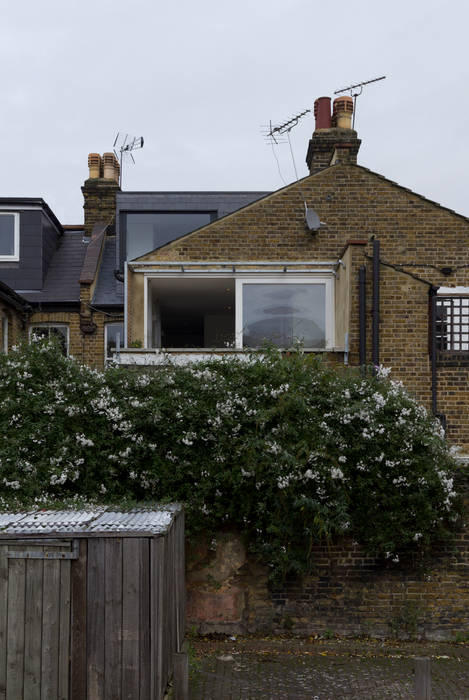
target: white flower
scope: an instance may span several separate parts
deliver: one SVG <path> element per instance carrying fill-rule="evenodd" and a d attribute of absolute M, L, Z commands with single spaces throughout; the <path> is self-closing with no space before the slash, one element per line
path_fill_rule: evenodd
<path fill-rule="evenodd" d="M 94 445 L 93 441 L 92 440 L 87 438 L 84 434 L 76 434 L 76 440 L 81 446 L 88 447 L 93 447 Z"/>

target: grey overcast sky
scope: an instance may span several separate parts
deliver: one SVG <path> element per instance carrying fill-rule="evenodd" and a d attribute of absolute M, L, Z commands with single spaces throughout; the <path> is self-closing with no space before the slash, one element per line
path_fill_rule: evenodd
<path fill-rule="evenodd" d="M 83 222 L 81 186 L 87 175 L 87 153 L 111 151 L 118 130 L 146 138 L 144 149 L 135 153 L 136 165 L 125 165 L 124 190 L 272 190 L 283 186 L 271 148 L 265 145 L 260 126 L 271 121 L 278 123 L 313 105 L 314 99 L 355 82 L 386 74 L 387 80 L 366 87 L 358 102 L 356 127 L 362 142 L 359 163 L 459 212 L 469 216 L 467 163 L 469 151 L 469 66 L 467 44 L 469 5 L 465 0 L 354 0 L 195 0 L 39 0 L 0 0 L 0 60 L 2 68 L 0 196 L 43 196 L 64 225 Z M 290 133 L 299 176 L 306 176 L 305 153 L 315 122 L 310 114 Z M 288 183 L 295 178 L 287 143 L 277 148 L 283 176 Z"/>

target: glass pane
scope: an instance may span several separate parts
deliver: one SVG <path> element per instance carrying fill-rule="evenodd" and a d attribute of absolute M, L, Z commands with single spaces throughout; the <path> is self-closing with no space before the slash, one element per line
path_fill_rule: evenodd
<path fill-rule="evenodd" d="M 106 324 L 106 359 L 113 359 L 113 354 L 112 350 L 116 347 L 117 334 L 120 334 L 120 348 L 123 344 L 123 324 Z"/>
<path fill-rule="evenodd" d="M 67 328 L 64 326 L 50 326 L 49 328 L 50 338 L 56 338 L 59 342 L 62 348 L 63 354 L 67 356 Z"/>
<path fill-rule="evenodd" d="M 215 218 L 212 212 L 149 212 L 147 213 L 128 213 L 126 219 L 126 237 L 127 259 L 132 260 L 208 223 Z"/>
<path fill-rule="evenodd" d="M 49 328 L 47 327 L 35 326 L 31 328 L 31 337 L 35 339 L 48 339 L 49 337 Z"/>
<path fill-rule="evenodd" d="M 243 347 L 258 347 L 267 340 L 280 347 L 289 347 L 298 340 L 307 348 L 324 348 L 326 340 L 325 333 L 325 284 L 243 284 Z"/>
<path fill-rule="evenodd" d="M 68 338 L 67 326 L 33 326 L 31 329 L 31 337 L 35 339 L 45 339 L 54 338 L 58 339 L 64 355 L 67 355 L 67 336 Z"/>
<path fill-rule="evenodd" d="M 0 256 L 13 256 L 15 252 L 14 247 L 14 215 L 6 215 L 0 214 Z"/>

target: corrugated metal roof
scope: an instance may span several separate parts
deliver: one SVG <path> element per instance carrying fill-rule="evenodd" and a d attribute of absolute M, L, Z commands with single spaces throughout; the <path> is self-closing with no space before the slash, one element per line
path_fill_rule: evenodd
<path fill-rule="evenodd" d="M 162 534 L 167 531 L 175 515 L 182 508 L 177 503 L 163 506 L 145 507 L 137 507 L 129 511 L 119 510 L 114 507 L 98 507 L 85 510 L 38 510 L 20 513 L 0 513 L 0 539 L 13 535 L 64 535 L 95 536 L 99 534 L 128 534 L 132 536 Z"/>

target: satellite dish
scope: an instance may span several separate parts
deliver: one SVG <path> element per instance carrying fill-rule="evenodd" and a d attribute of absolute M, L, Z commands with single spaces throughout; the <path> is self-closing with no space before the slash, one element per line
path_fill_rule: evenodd
<path fill-rule="evenodd" d="M 318 215 L 313 209 L 309 208 L 305 205 L 305 216 L 307 228 L 311 231 L 318 231 L 320 227 L 321 223 Z"/>

